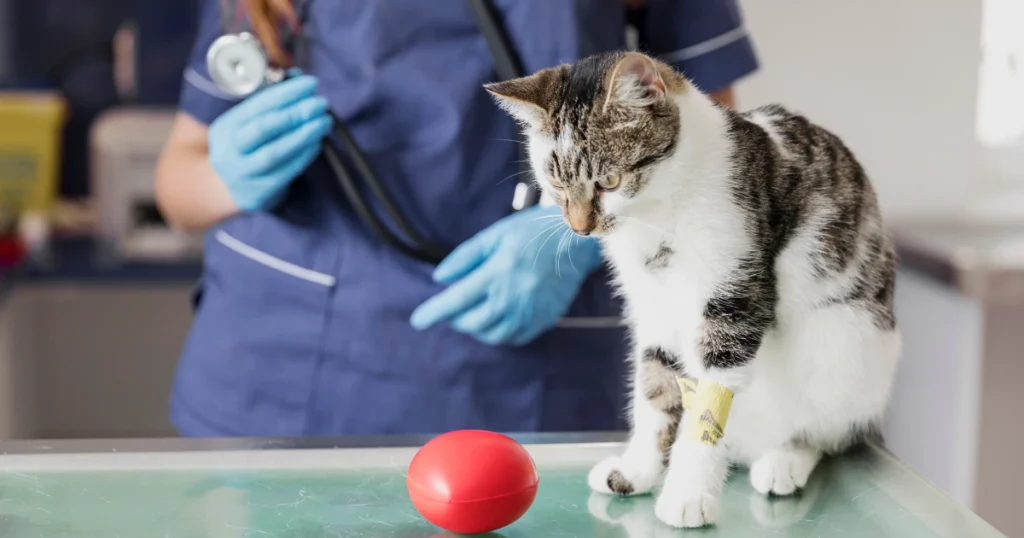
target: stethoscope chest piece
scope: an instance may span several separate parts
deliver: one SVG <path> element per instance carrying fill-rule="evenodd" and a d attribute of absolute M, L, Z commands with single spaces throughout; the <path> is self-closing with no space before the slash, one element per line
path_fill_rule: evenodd
<path fill-rule="evenodd" d="M 274 79 L 274 70 L 269 64 L 267 56 L 262 46 L 256 37 L 249 33 L 223 35 L 213 42 L 208 49 L 206 58 L 208 72 L 214 83 L 223 91 L 235 97 L 246 97 Z"/>

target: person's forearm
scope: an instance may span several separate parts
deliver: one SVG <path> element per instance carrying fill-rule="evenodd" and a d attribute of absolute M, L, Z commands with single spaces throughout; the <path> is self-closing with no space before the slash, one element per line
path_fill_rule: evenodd
<path fill-rule="evenodd" d="M 159 209 L 164 217 L 173 227 L 187 231 L 201 231 L 239 211 L 233 202 L 228 191 L 211 166 L 206 153 L 197 151 L 193 148 L 169 146 L 164 152 L 157 169 L 156 178 L 156 198 Z"/>
<path fill-rule="evenodd" d="M 220 221 L 237 213 L 238 209 L 226 187 L 210 164 L 205 143 L 198 140 L 181 138 L 172 136 L 163 151 L 157 166 L 155 182 L 157 204 L 163 216 L 173 227 L 188 231 L 201 231 Z"/>
<path fill-rule="evenodd" d="M 730 86 L 712 93 L 711 97 L 720 103 L 731 108 L 735 108 L 735 97 L 733 87 Z"/>

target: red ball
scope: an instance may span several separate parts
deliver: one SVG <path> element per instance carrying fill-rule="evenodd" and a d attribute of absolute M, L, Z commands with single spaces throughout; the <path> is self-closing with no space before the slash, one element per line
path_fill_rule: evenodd
<path fill-rule="evenodd" d="M 24 243 L 16 237 L 0 237 L 0 267 L 12 267 L 18 265 L 24 260 L 26 253 L 26 249 Z"/>
<path fill-rule="evenodd" d="M 527 511 L 536 497 L 539 479 L 535 465 L 528 452 L 516 441 L 504 435 L 492 432 L 475 430 L 462 430 L 443 434 L 426 443 L 417 453 L 410 464 L 407 480 L 407 488 L 414 506 L 428 521 L 448 531 L 463 534 L 473 534 L 493 531 L 513 523 Z"/>

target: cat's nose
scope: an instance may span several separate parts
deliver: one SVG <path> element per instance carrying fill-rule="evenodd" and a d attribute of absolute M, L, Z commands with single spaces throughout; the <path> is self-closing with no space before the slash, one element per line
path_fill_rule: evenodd
<path fill-rule="evenodd" d="M 591 204 L 583 204 L 571 202 L 567 204 L 566 213 L 567 220 L 570 227 L 574 232 L 582 236 L 590 235 L 596 226 L 596 220 L 592 212 L 593 208 Z"/>

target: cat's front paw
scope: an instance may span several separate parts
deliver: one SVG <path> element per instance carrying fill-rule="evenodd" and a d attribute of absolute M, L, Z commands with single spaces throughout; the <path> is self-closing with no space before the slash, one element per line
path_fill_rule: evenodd
<path fill-rule="evenodd" d="M 719 499 L 712 494 L 689 488 L 665 488 L 656 501 L 655 510 L 656 517 L 665 524 L 677 528 L 698 528 L 717 523 L 719 516 Z"/>
<path fill-rule="evenodd" d="M 656 484 L 660 470 L 645 469 L 637 465 L 631 465 L 629 461 L 619 456 L 610 456 L 593 467 L 588 476 L 588 484 L 591 489 L 601 493 L 621 495 L 637 495 L 646 493 L 652 490 Z"/>
<path fill-rule="evenodd" d="M 763 495 L 773 494 L 781 496 L 790 495 L 806 486 L 808 479 L 819 459 L 819 455 L 813 451 L 801 449 L 782 449 L 769 452 L 754 462 L 750 469 L 750 478 L 753 488 Z"/>
<path fill-rule="evenodd" d="M 802 521 L 813 506 L 816 498 L 809 499 L 805 496 L 773 497 L 755 493 L 750 496 L 749 507 L 754 520 L 765 528 L 782 529 L 790 527 L 798 522 Z"/>

